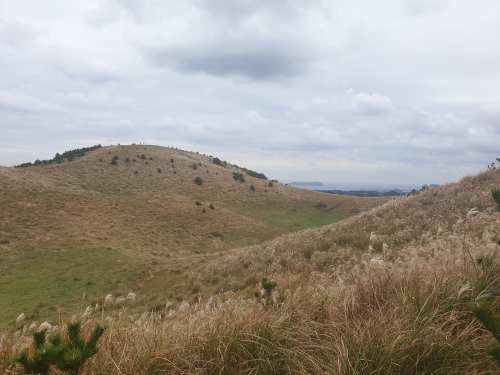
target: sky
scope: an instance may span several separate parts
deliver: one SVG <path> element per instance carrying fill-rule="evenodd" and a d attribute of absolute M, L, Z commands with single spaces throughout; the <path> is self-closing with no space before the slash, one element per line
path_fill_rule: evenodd
<path fill-rule="evenodd" d="M 213 155 L 284 181 L 322 181 L 364 184 L 412 184 L 441 183 L 479 172 L 500 153 L 500 1 L 496 0 L 307 0 L 183 0 L 94 0 L 76 1 L 0 0 L 0 165 L 10 166 L 22 162 L 52 157 L 56 152 L 95 144 L 142 143 L 177 147 Z"/>

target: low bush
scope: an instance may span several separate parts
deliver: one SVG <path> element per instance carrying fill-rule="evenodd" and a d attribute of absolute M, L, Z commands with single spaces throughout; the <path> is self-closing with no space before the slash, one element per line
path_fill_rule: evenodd
<path fill-rule="evenodd" d="M 81 335 L 81 322 L 67 324 L 67 337 L 57 333 L 51 335 L 48 339 L 46 330 L 34 333 L 33 338 L 33 349 L 30 357 L 27 350 L 23 350 L 15 359 L 21 365 L 28 374 L 35 374 L 44 375 L 49 374 L 50 369 L 54 367 L 63 372 L 70 375 L 78 375 L 83 367 L 86 361 L 97 353 L 97 343 L 104 332 L 104 328 L 97 324 L 89 337 L 86 341 Z"/>
<path fill-rule="evenodd" d="M 234 171 L 233 174 L 233 179 L 238 182 L 243 183 L 245 182 L 245 179 L 243 174 L 237 171 Z"/>
<path fill-rule="evenodd" d="M 201 177 L 197 176 L 196 178 L 195 176 L 194 183 L 200 186 L 203 184 L 203 179 Z"/>
<path fill-rule="evenodd" d="M 492 196 L 497 205 L 497 210 L 500 211 L 500 189 L 496 189 L 492 191 Z"/>

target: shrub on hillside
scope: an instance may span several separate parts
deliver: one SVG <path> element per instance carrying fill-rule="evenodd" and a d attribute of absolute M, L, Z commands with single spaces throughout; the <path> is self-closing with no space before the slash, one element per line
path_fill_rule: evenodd
<path fill-rule="evenodd" d="M 198 165 L 195 163 L 192 164 L 192 169 L 195 170 L 198 168 Z"/>
<path fill-rule="evenodd" d="M 261 288 L 260 295 L 264 304 L 264 305 L 268 306 L 272 305 L 273 301 L 273 293 L 277 285 L 277 283 L 264 277 L 262 279 L 260 284 Z"/>
<path fill-rule="evenodd" d="M 473 311 L 476 317 L 491 334 L 492 334 L 496 341 L 496 343 L 489 348 L 489 352 L 494 359 L 500 364 L 500 317 L 496 316 L 494 312 L 494 308 L 488 304 L 484 302 L 480 302 L 479 304 L 473 307 Z"/>
<path fill-rule="evenodd" d="M 47 340 L 47 331 L 43 330 L 33 334 L 33 349 L 30 357 L 26 349 L 22 351 L 15 361 L 22 365 L 25 371 L 29 374 L 37 374 L 44 375 L 49 374 L 50 369 L 54 367 L 63 372 L 70 375 L 78 375 L 87 360 L 97 353 L 97 344 L 105 329 L 97 324 L 89 337 L 86 341 L 81 335 L 81 322 L 67 324 L 67 337 L 64 337 L 60 334 L 52 334 Z"/>
<path fill-rule="evenodd" d="M 213 164 L 219 165 L 220 166 L 224 166 L 223 161 L 217 157 L 214 157 L 212 160 Z"/>
<path fill-rule="evenodd" d="M 233 178 L 235 181 L 239 181 L 240 183 L 244 183 L 245 181 L 244 175 L 241 173 L 237 171 L 234 171 L 233 174 Z"/>
<path fill-rule="evenodd" d="M 113 165 L 117 165 L 118 163 L 119 157 L 115 155 L 115 157 L 114 155 L 111 161 L 112 166 Z"/>
<path fill-rule="evenodd" d="M 245 169 L 245 171 L 249 176 L 254 177 L 260 179 L 262 179 L 267 180 L 267 176 L 266 178 L 265 174 L 254 171 L 249 169 Z"/>
<path fill-rule="evenodd" d="M 500 210 L 500 189 L 496 189 L 492 191 L 492 196 L 497 205 L 497 208 L 499 212 Z"/>
<path fill-rule="evenodd" d="M 46 160 L 40 160 L 38 159 L 33 162 L 22 163 L 22 164 L 16 166 L 16 168 L 30 167 L 34 165 L 36 166 L 54 164 L 52 163 L 60 164 L 64 162 L 65 160 L 70 161 L 83 156 L 89 152 L 97 149 L 103 147 L 99 144 L 94 146 L 75 149 L 63 152 L 62 154 L 56 153 L 54 158 Z"/>
<path fill-rule="evenodd" d="M 252 192 L 255 192 L 256 189 L 254 185 L 250 185 L 250 187 L 249 187 Z"/>
<path fill-rule="evenodd" d="M 197 178 L 196 176 L 194 180 L 195 184 L 196 184 L 200 186 L 203 184 L 203 179 L 201 177 L 197 176 Z"/>

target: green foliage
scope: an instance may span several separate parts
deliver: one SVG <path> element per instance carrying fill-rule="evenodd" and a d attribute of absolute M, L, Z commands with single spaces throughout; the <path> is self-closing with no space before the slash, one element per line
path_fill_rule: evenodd
<path fill-rule="evenodd" d="M 214 203 L 210 203 L 209 208 L 212 210 L 216 209 L 214 208 L 216 207 L 212 204 Z"/>
<path fill-rule="evenodd" d="M 115 155 L 115 157 L 114 155 L 111 161 L 112 166 L 113 165 L 117 165 L 118 163 L 119 157 Z"/>
<path fill-rule="evenodd" d="M 494 189 L 496 190 L 492 190 L 492 196 L 497 205 L 497 208 L 499 212 L 500 210 L 500 189 Z"/>
<path fill-rule="evenodd" d="M 248 169 L 244 168 L 246 169 L 244 169 L 247 174 L 252 177 L 256 177 L 255 178 L 267 180 L 267 176 L 266 178 L 265 174 L 261 173 Z"/>
<path fill-rule="evenodd" d="M 244 175 L 242 173 L 235 171 L 233 173 L 233 178 L 235 181 L 239 181 L 240 183 L 244 183 L 245 181 Z"/>
<path fill-rule="evenodd" d="M 228 163 L 223 161 L 217 157 L 215 157 L 212 159 L 212 163 L 217 165 L 225 167 L 227 164 Z"/>
<path fill-rule="evenodd" d="M 194 180 L 195 184 L 196 184 L 200 186 L 203 184 L 203 179 L 201 177 L 197 176 L 197 178 L 196 176 Z"/>
<path fill-rule="evenodd" d="M 254 192 L 256 191 L 254 190 L 256 190 L 254 185 L 250 185 L 250 190 Z"/>
<path fill-rule="evenodd" d="M 57 153 L 55 154 L 54 158 L 46 160 L 40 160 L 38 159 L 33 162 L 22 163 L 22 164 L 16 166 L 16 168 L 23 168 L 25 167 L 36 166 L 54 164 L 60 164 L 65 161 L 71 161 L 75 159 L 83 156 L 87 153 L 102 147 L 99 143 L 99 145 L 94 145 L 94 146 L 76 149 L 66 151 L 61 154 Z"/>
<path fill-rule="evenodd" d="M 192 169 L 195 170 L 198 168 L 198 165 L 195 163 L 192 164 Z"/>
<path fill-rule="evenodd" d="M 261 281 L 262 295 L 263 301 L 266 306 L 272 305 L 273 302 L 272 295 L 277 285 L 277 283 L 264 277 Z"/>
<path fill-rule="evenodd" d="M 273 187 L 274 185 L 273 181 L 271 181 L 268 183 L 268 187 Z"/>
<path fill-rule="evenodd" d="M 483 325 L 493 336 L 497 342 L 490 347 L 489 352 L 496 361 L 500 364 L 500 317 L 496 316 L 493 309 L 490 305 L 485 302 L 481 302 L 473 307 L 473 312 L 476 317 Z"/>
<path fill-rule="evenodd" d="M 87 360 L 97 353 L 97 344 L 105 329 L 97 324 L 89 337 L 86 341 L 81 335 L 81 326 L 80 322 L 67 324 L 67 337 L 64 337 L 60 334 L 51 335 L 47 341 L 46 331 L 37 332 L 33 335 L 34 343 L 34 350 L 30 359 L 25 349 L 15 360 L 22 365 L 28 374 L 34 374 L 45 375 L 49 373 L 51 366 L 70 375 L 78 375 L 80 371 Z"/>
<path fill-rule="evenodd" d="M 47 346 L 46 334 L 46 330 L 34 333 L 33 338 L 34 351 L 30 359 L 28 356 L 27 350 L 23 350 L 14 360 L 22 365 L 26 373 L 31 374 L 37 374 L 44 375 L 48 374 L 50 366 L 54 357 L 54 353 L 52 345 Z"/>

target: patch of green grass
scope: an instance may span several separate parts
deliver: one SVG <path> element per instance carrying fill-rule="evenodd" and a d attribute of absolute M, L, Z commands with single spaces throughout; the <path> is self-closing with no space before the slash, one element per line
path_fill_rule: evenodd
<path fill-rule="evenodd" d="M 278 231 L 284 233 L 317 227 L 324 225 L 333 223 L 345 218 L 349 215 L 337 210 L 329 210 L 319 209 L 312 207 L 299 207 L 295 208 L 263 208 L 259 210 L 253 209 L 248 212 L 249 216 L 275 228 Z"/>
<path fill-rule="evenodd" d="M 29 248 L 17 249 L 9 256 L 0 261 L 0 327 L 12 326 L 17 315 L 23 312 L 29 317 L 39 320 L 44 319 L 56 319 L 60 314 L 65 315 L 72 313 L 103 297 L 103 293 L 119 289 L 126 289 L 124 283 L 131 282 L 134 276 L 134 268 L 130 260 L 123 256 L 119 251 L 107 248 L 87 247 L 68 247 L 58 250 L 53 249 Z M 126 272 L 129 277 L 125 280 L 120 280 Z M 71 311 L 67 310 L 66 306 L 71 306 Z"/>

